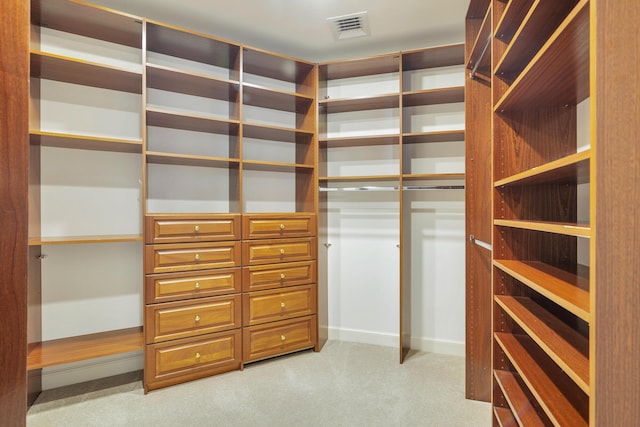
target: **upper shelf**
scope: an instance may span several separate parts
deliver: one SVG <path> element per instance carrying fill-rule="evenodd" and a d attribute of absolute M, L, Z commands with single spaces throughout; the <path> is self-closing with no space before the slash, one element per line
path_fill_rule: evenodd
<path fill-rule="evenodd" d="M 243 50 L 243 73 L 255 75 L 286 82 L 292 83 L 296 85 L 296 92 L 309 96 L 313 95 L 315 86 L 314 73 L 315 68 L 314 64 L 303 61 L 282 55 L 278 55 L 258 49 L 245 47 Z"/>
<path fill-rule="evenodd" d="M 581 0 L 564 21 L 525 68 L 519 76 L 496 104 L 494 108 L 495 112 L 530 109 L 542 106 L 567 105 L 574 105 L 589 97 L 589 43 L 590 39 L 589 16 L 589 0 Z"/>
<path fill-rule="evenodd" d="M 299 113 L 305 113 L 314 101 L 312 97 L 306 95 L 267 88 L 255 84 L 243 83 L 243 104 L 273 109 L 290 112 Z"/>
<path fill-rule="evenodd" d="M 464 102 L 464 86 L 452 87 L 406 92 L 403 93 L 403 107 L 408 107 L 425 105 L 430 104 L 439 104 Z"/>
<path fill-rule="evenodd" d="M 527 185 L 552 182 L 557 183 L 575 183 L 580 184 L 590 182 L 590 164 L 591 150 L 585 150 L 545 164 L 500 180 L 494 183 L 495 188 L 507 185 Z"/>
<path fill-rule="evenodd" d="M 232 43 L 203 34 L 184 30 L 170 25 L 148 20 L 146 28 L 147 50 L 162 54 L 210 65 L 229 70 L 230 80 L 239 80 L 239 64 L 240 46 Z"/>
<path fill-rule="evenodd" d="M 495 34 L 495 38 L 503 41 L 508 44 L 512 38 L 520 26 L 520 25 L 529 12 L 532 4 L 535 0 L 521 0 L 517 1 L 509 1 L 496 27 Z"/>
<path fill-rule="evenodd" d="M 511 79 L 521 71 L 567 15 L 570 11 L 574 4 L 567 1 L 556 1 L 552 2 L 536 0 L 531 7 L 513 36 L 511 42 L 496 67 L 495 74 L 499 77 L 505 77 Z"/>
<path fill-rule="evenodd" d="M 81 1 L 57 0 L 31 0 L 31 21 L 33 25 L 45 27 L 92 38 L 137 48 L 142 48 L 142 18 Z"/>
<path fill-rule="evenodd" d="M 395 54 L 391 55 L 384 55 L 372 57 L 364 59 L 359 59 L 321 64 L 319 67 L 320 80 L 323 81 L 340 79 L 390 73 L 397 73 L 400 69 L 399 55 Z"/>
<path fill-rule="evenodd" d="M 320 108 L 327 114 L 336 113 L 362 111 L 381 109 L 399 108 L 399 94 L 387 94 L 370 97 L 347 98 L 337 99 L 328 99 L 320 100 L 319 103 Z"/>
<path fill-rule="evenodd" d="M 142 93 L 142 73 L 125 69 L 54 54 L 37 51 L 31 51 L 30 56 L 31 77 L 58 81 L 75 84 L 139 94 Z"/>
<path fill-rule="evenodd" d="M 36 145 L 76 149 L 93 150 L 132 153 L 141 153 L 142 147 L 142 140 L 135 140 L 108 138 L 83 135 L 68 134 L 33 130 L 29 132 L 30 138 L 30 144 Z"/>
<path fill-rule="evenodd" d="M 451 45 L 405 52 L 402 53 L 402 71 L 408 71 L 449 66 L 456 65 L 464 64 L 464 44 Z"/>
<path fill-rule="evenodd" d="M 238 135 L 239 123 L 237 120 L 230 120 L 220 119 L 210 116 L 191 114 L 147 107 L 146 111 L 147 123 L 148 126 L 154 126 L 179 129 L 228 135 Z"/>
<path fill-rule="evenodd" d="M 158 65 L 148 63 L 146 67 L 147 73 L 147 87 L 191 95 L 205 97 L 227 101 L 236 102 L 239 90 L 239 82 L 230 80 L 222 79 L 204 74 L 182 71 L 174 68 Z"/>
<path fill-rule="evenodd" d="M 313 135 L 313 132 L 298 129 L 294 129 L 268 125 L 243 122 L 243 138 L 249 138 L 296 143 L 309 143 Z"/>

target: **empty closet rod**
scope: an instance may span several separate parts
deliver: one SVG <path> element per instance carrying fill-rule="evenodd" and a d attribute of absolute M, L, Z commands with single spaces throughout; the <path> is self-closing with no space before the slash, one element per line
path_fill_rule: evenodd
<path fill-rule="evenodd" d="M 400 187 L 396 186 L 392 187 L 378 186 L 363 186 L 359 187 L 320 187 L 318 191 L 325 192 L 348 191 L 398 191 Z M 464 185 L 417 185 L 415 186 L 403 186 L 401 190 L 440 190 L 463 189 L 465 188 Z"/>
<path fill-rule="evenodd" d="M 476 239 L 474 235 L 470 233 L 469 238 L 470 242 L 471 242 L 481 247 L 490 251 L 492 251 L 492 245 L 483 241 Z"/>
<path fill-rule="evenodd" d="M 479 56 L 471 72 L 470 73 L 470 78 L 474 80 L 477 71 L 487 50 L 490 45 L 492 34 L 489 34 L 489 35 Z"/>

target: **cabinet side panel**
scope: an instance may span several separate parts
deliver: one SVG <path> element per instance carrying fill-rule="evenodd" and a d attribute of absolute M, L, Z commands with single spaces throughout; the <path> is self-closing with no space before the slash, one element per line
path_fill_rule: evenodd
<path fill-rule="evenodd" d="M 26 384 L 27 243 L 28 225 L 28 148 L 27 139 L 28 131 L 29 15 L 29 3 L 21 0 L 3 1 L 3 10 L 0 16 L 0 89 L 2 93 L 0 104 L 0 176 L 0 223 L 3 231 L 0 240 L 0 256 L 3 261 L 0 265 L 0 347 L 0 416 L 4 425 L 24 426 L 26 422 L 27 395 Z"/>

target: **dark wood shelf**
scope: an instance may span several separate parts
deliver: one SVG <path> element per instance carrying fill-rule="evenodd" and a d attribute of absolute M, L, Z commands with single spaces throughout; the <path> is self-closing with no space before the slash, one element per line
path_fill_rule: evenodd
<path fill-rule="evenodd" d="M 228 135 L 238 135 L 239 123 L 237 120 L 227 120 L 205 115 L 191 114 L 150 107 L 146 107 L 147 126 L 152 126 L 163 127 L 187 130 Z"/>
<path fill-rule="evenodd" d="M 311 96 L 314 91 L 312 83 L 307 81 L 314 68 L 314 64 L 302 61 L 282 55 L 278 55 L 255 48 L 244 48 L 243 57 L 243 73 L 257 75 L 296 84 L 299 93 Z"/>
<path fill-rule="evenodd" d="M 587 339 L 548 312 L 529 298 L 497 295 L 494 300 L 545 352 L 588 396 L 589 393 L 589 344 Z"/>
<path fill-rule="evenodd" d="M 245 122 L 243 125 L 243 137 L 248 138 L 279 141 L 283 142 L 300 143 L 310 143 L 314 133 L 310 131 L 259 124 Z"/>
<path fill-rule="evenodd" d="M 39 51 L 31 51 L 30 58 L 31 76 L 38 78 L 105 89 L 142 94 L 142 73 L 120 68 L 73 58 Z"/>
<path fill-rule="evenodd" d="M 364 111 L 382 109 L 390 109 L 399 107 L 399 94 L 386 94 L 368 97 L 333 99 L 328 99 L 320 100 L 319 104 L 322 111 L 328 114 L 347 112 Z"/>
<path fill-rule="evenodd" d="M 409 107 L 433 104 L 440 104 L 464 102 L 464 86 L 452 87 L 417 91 L 405 92 L 403 94 L 403 107 Z"/>
<path fill-rule="evenodd" d="M 573 274 L 541 262 L 509 260 L 494 260 L 493 265 L 560 306 L 588 323 L 591 319 L 589 288 L 589 278 L 582 275 Z"/>
<path fill-rule="evenodd" d="M 559 378 L 555 377 L 555 372 L 561 373 L 546 365 L 541 366 L 534 356 L 538 351 L 535 344 L 530 338 L 504 333 L 495 333 L 494 338 L 511 362 L 530 391 L 554 425 L 565 426 L 589 426 L 585 418 L 574 405 L 559 387 Z"/>
<path fill-rule="evenodd" d="M 516 76 L 529 62 L 544 42 L 556 29 L 569 12 L 572 6 L 571 2 L 558 2 L 534 1 L 529 11 L 523 19 L 521 24 L 514 34 L 510 44 L 506 49 L 504 54 L 495 68 L 495 73 L 498 77 L 509 76 Z"/>
<path fill-rule="evenodd" d="M 495 38 L 503 41 L 508 44 L 520 27 L 524 19 L 529 13 L 531 6 L 535 0 L 522 0 L 518 1 L 509 1 L 495 30 Z"/>
<path fill-rule="evenodd" d="M 589 17 L 589 0 L 581 0 L 565 20 L 524 69 L 520 75 L 495 105 L 494 110 L 499 113 L 504 111 L 530 109 L 542 106 L 565 105 L 576 105 L 589 96 L 589 42 L 590 38 Z"/>
<path fill-rule="evenodd" d="M 570 155 L 500 180 L 494 183 L 495 188 L 508 185 L 532 185 L 546 183 L 568 184 L 566 183 L 579 184 L 590 182 L 590 165 L 591 151 L 588 150 Z"/>
<path fill-rule="evenodd" d="M 313 97 L 295 93 L 275 90 L 252 84 L 243 83 L 243 104 L 248 105 L 296 113 L 306 113 L 314 101 Z"/>
<path fill-rule="evenodd" d="M 382 74 L 394 73 L 398 73 L 400 69 L 400 56 L 396 54 L 391 55 L 383 55 L 362 59 L 358 59 L 320 64 L 319 68 L 320 78 L 321 81 L 333 80 Z"/>
<path fill-rule="evenodd" d="M 494 225 L 498 226 L 515 228 L 536 231 L 545 232 L 578 237 L 585 237 L 589 238 L 591 235 L 591 228 L 588 224 L 539 221 L 516 220 L 494 219 Z"/>
<path fill-rule="evenodd" d="M 106 151 L 129 153 L 141 153 L 142 149 L 142 140 L 121 139 L 82 135 L 40 131 L 31 130 L 29 133 L 30 144 L 44 146 L 76 149 Z"/>
<path fill-rule="evenodd" d="M 151 64 L 147 63 L 146 67 L 147 75 L 147 87 L 162 90 L 180 93 L 190 95 L 217 99 L 230 102 L 238 102 L 239 82 L 230 80 L 221 79 L 204 74 L 184 71 L 174 68 Z"/>
<path fill-rule="evenodd" d="M 517 425 L 530 427 L 544 427 L 547 425 L 536 411 L 517 379 L 517 374 L 509 371 L 499 370 L 494 370 L 494 376 L 497 383 L 511 410 L 504 408 L 494 407 L 494 412 L 496 416 L 500 416 L 501 425 L 511 425 L 515 427 L 516 424 L 509 420 L 517 421 Z"/>
<path fill-rule="evenodd" d="M 33 25 L 51 28 L 57 30 L 136 48 L 142 48 L 142 18 L 103 7 L 83 2 L 74 2 L 66 0 L 31 0 L 31 21 Z"/>
<path fill-rule="evenodd" d="M 143 350 L 143 336 L 142 327 L 131 328 L 48 341 L 35 344 L 29 349 L 27 359 L 27 370 L 33 370 L 101 357 Z"/>
<path fill-rule="evenodd" d="M 472 70 L 474 69 L 481 74 L 488 75 L 490 74 L 491 59 L 491 49 L 489 45 L 491 41 L 491 20 L 492 8 L 490 4 L 486 10 L 486 11 L 483 21 L 474 41 L 466 66 L 467 69 Z"/>
<path fill-rule="evenodd" d="M 498 407 L 494 407 L 493 412 L 494 410 L 494 417 L 498 423 L 499 427 L 515 427 L 518 425 L 516 420 L 513 414 L 510 409 Z"/>
<path fill-rule="evenodd" d="M 445 131 L 424 132 L 410 133 L 404 133 L 402 136 L 402 140 L 403 144 L 429 143 L 440 142 L 450 142 L 465 141 L 465 130 L 447 130 Z"/>
<path fill-rule="evenodd" d="M 402 52 L 402 67 L 403 71 L 409 71 L 458 65 L 464 64 L 464 44 L 456 44 L 452 45 L 411 51 Z"/>
<path fill-rule="evenodd" d="M 239 64 L 240 46 L 205 34 L 189 31 L 170 25 L 147 19 L 147 50 L 158 53 L 214 66 L 229 70 L 229 79 L 234 80 L 239 80 Z"/>
<path fill-rule="evenodd" d="M 319 141 L 321 145 L 327 148 L 350 147 L 368 146 L 387 145 L 399 145 L 400 137 L 397 133 L 392 135 L 371 135 L 347 137 L 321 138 Z"/>
<path fill-rule="evenodd" d="M 212 167 L 217 167 L 226 168 L 240 163 L 239 159 L 222 158 L 203 156 L 170 153 L 152 152 L 147 151 L 146 154 L 147 163 L 173 165 L 191 166 Z"/>
<path fill-rule="evenodd" d="M 54 237 L 38 236 L 29 237 L 28 242 L 28 246 L 57 245 L 80 244 L 106 243 L 110 243 L 133 242 L 142 241 L 142 235 L 138 234 L 128 234 L 118 235 L 114 234 L 112 235 L 94 235 L 72 236 L 58 236 Z"/>

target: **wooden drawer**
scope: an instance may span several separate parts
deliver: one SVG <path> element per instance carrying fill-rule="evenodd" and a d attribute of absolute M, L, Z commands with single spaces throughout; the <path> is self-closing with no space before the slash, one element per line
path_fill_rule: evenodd
<path fill-rule="evenodd" d="M 240 248 L 240 242 L 210 242 L 208 243 L 196 243 L 174 244 L 152 245 L 145 246 L 145 270 L 147 274 L 158 273 L 165 273 L 181 271 L 200 270 L 240 266 L 241 259 Z"/>
<path fill-rule="evenodd" d="M 309 260 L 315 259 L 316 255 L 316 238 L 298 238 L 296 239 L 259 240 L 243 242 L 243 265 L 254 265 Z"/>
<path fill-rule="evenodd" d="M 288 237 L 310 237 L 315 235 L 316 231 L 316 217 L 312 214 L 305 214 L 292 213 L 288 214 L 253 214 L 243 216 L 243 239 L 279 238 Z"/>
<path fill-rule="evenodd" d="M 241 295 L 236 295 L 199 299 L 195 305 L 192 301 L 145 306 L 145 336 L 147 344 L 199 335 L 237 328 L 241 327 Z"/>
<path fill-rule="evenodd" d="M 213 296 L 240 292 L 242 279 L 240 267 L 232 269 L 221 269 L 202 272 L 174 273 L 147 276 L 145 280 L 145 302 L 149 304 Z"/>
<path fill-rule="evenodd" d="M 282 264 L 254 266 L 243 268 L 243 290 L 247 291 L 262 290 L 297 285 L 306 284 L 316 282 L 316 261 L 304 261 L 300 262 Z"/>
<path fill-rule="evenodd" d="M 241 224 L 240 214 L 220 214 L 204 216 L 170 215 L 147 216 L 145 219 L 145 240 L 147 244 L 191 242 L 235 240 L 240 240 Z"/>
<path fill-rule="evenodd" d="M 237 369 L 241 367 L 241 333 L 239 328 L 235 330 L 203 336 L 147 346 L 145 353 L 145 389 L 150 390 Z"/>
<path fill-rule="evenodd" d="M 281 320 L 308 315 L 315 314 L 316 310 L 316 284 L 303 285 L 280 289 L 264 291 L 253 292 L 243 295 L 243 325 L 246 326 Z"/>
<path fill-rule="evenodd" d="M 316 315 L 305 317 L 246 328 L 243 329 L 243 361 L 248 362 L 275 356 L 315 346 L 317 340 Z"/>

